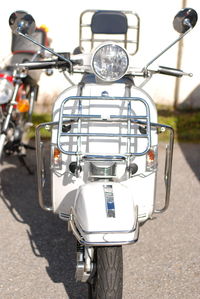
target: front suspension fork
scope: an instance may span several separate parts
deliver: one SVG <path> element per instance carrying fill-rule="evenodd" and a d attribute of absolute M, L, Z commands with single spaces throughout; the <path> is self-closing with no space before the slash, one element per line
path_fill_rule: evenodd
<path fill-rule="evenodd" d="M 19 88 L 21 84 L 21 81 L 17 81 L 15 85 L 15 86 L 11 101 L 10 100 L 8 112 L 2 127 L 2 131 L 0 135 L 0 158 L 1 158 L 5 141 L 6 139 L 7 131 L 11 118 L 14 106 L 15 104 L 16 106 L 16 100 Z"/>

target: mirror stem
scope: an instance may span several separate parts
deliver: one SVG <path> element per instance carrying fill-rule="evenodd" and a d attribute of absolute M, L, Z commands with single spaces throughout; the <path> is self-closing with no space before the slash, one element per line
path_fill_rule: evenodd
<path fill-rule="evenodd" d="M 35 44 L 46 50 L 52 54 L 56 56 L 62 60 L 63 60 L 68 63 L 69 63 L 70 67 L 69 71 L 71 72 L 72 70 L 72 62 L 66 58 L 59 54 L 53 51 L 52 49 L 48 48 L 41 44 L 36 41 L 26 34 L 21 33 L 19 30 L 17 30 L 18 34 L 22 36 Z"/>
<path fill-rule="evenodd" d="M 190 24 L 190 28 L 184 33 L 180 35 L 177 39 L 166 48 L 153 59 L 147 64 L 145 64 L 147 65 L 143 68 L 146 69 L 155 61 L 168 50 L 175 44 L 180 41 L 183 37 L 191 31 L 193 27 L 192 27 L 190 23 L 188 24 Z"/>

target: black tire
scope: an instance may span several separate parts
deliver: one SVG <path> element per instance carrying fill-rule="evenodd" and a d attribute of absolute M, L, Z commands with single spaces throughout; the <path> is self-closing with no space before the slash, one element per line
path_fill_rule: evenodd
<path fill-rule="evenodd" d="M 114 247 L 96 247 L 94 257 L 94 272 L 93 276 L 90 280 L 89 285 L 89 298 L 94 299 L 122 299 L 123 277 L 123 265 L 122 246 L 116 246 Z"/>

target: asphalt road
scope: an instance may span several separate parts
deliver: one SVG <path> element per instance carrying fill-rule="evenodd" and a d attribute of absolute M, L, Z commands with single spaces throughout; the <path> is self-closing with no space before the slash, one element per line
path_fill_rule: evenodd
<path fill-rule="evenodd" d="M 66 231 L 66 223 L 60 220 L 54 215 L 40 209 L 37 202 L 36 181 L 36 175 L 29 175 L 24 167 L 20 165 L 16 157 L 8 157 L 1 166 L 0 215 L 0 299 L 62 299 L 66 298 L 75 299 L 87 298 L 87 289 L 84 284 L 76 283 L 74 279 L 75 265 L 75 242 L 72 236 Z M 141 227 L 139 241 L 134 245 L 124 247 L 124 292 L 123 299 L 141 298 L 164 299 L 172 298 L 189 299 L 195 299 L 200 298 L 200 145 L 185 144 L 179 145 L 175 145 L 171 204 L 169 210 L 164 214 L 158 216 Z M 35 152 L 29 152 L 28 156 L 29 164 L 35 171 Z M 159 198 L 163 196 L 160 177 L 159 179 L 157 197 Z M 163 161 L 163 147 L 161 147 L 160 156 Z"/>

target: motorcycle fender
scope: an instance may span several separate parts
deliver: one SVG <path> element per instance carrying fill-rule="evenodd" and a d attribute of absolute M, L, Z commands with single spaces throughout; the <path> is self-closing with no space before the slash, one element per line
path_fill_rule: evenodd
<path fill-rule="evenodd" d="M 138 233 L 136 228 L 138 227 L 138 220 L 137 207 L 134 203 L 134 201 L 130 191 L 127 187 L 120 183 L 114 182 L 93 182 L 80 186 L 78 190 L 75 202 L 74 211 L 75 224 L 81 235 L 87 242 L 130 242 L 136 239 Z"/>

